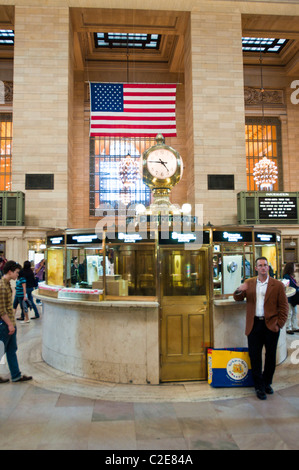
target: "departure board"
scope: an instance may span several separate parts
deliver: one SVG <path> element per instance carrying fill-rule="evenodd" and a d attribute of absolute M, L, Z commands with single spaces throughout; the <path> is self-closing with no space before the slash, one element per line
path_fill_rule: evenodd
<path fill-rule="evenodd" d="M 285 195 L 274 195 L 276 196 L 264 197 L 259 197 L 259 219 L 278 220 L 284 220 L 297 219 L 297 198 Z"/>

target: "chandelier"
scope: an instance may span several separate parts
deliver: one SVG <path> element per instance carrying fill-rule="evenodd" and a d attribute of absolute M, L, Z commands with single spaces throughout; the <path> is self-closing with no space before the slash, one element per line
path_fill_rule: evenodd
<path fill-rule="evenodd" d="M 253 173 L 254 180 L 259 187 L 261 191 L 272 191 L 275 183 L 278 177 L 278 173 L 277 168 L 273 161 L 269 159 L 265 156 L 254 166 Z"/>
<path fill-rule="evenodd" d="M 129 188 L 128 187 L 124 187 L 120 192 L 120 199 L 122 203 L 126 206 L 130 203 L 132 199 L 131 194 L 131 192 Z"/>
<path fill-rule="evenodd" d="M 119 176 L 122 183 L 125 187 L 130 187 L 135 185 L 139 172 L 139 167 L 138 162 L 137 160 L 132 158 L 130 154 L 128 152 L 128 154 L 125 158 L 121 160 L 119 167 Z"/>
<path fill-rule="evenodd" d="M 126 157 L 120 162 L 119 169 L 119 177 L 123 186 L 120 192 L 120 197 L 122 201 L 125 205 L 129 204 L 131 200 L 131 189 L 135 186 L 139 173 L 139 166 L 138 162 L 136 158 L 132 158 L 129 152 Z"/>
<path fill-rule="evenodd" d="M 262 115 L 262 145 L 266 144 L 266 147 L 263 152 L 263 158 L 256 163 L 253 169 L 253 176 L 254 180 L 260 191 L 272 191 L 275 183 L 278 177 L 278 171 L 276 166 L 274 162 L 267 157 L 267 152 L 266 136 L 264 136 L 264 132 L 266 128 L 264 120 L 264 95 L 265 91 L 263 83 L 263 75 L 262 52 L 262 48 L 260 51 L 260 69 L 261 87 L 260 91 L 261 93 Z"/>

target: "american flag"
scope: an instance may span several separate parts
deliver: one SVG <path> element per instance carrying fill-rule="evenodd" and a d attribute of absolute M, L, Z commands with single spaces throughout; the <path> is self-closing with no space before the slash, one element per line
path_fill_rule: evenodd
<path fill-rule="evenodd" d="M 176 84 L 129 84 L 107 83 L 90 83 L 90 97 L 91 105 L 90 128 L 90 136 L 138 137 L 155 137 L 159 132 L 165 137 L 171 137 L 176 136 L 176 119 L 175 115 L 176 99 Z"/>

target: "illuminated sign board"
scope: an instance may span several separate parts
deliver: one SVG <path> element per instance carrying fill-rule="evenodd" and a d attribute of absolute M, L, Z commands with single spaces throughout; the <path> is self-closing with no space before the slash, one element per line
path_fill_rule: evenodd
<path fill-rule="evenodd" d="M 164 214 L 166 215 L 160 214 L 157 215 L 153 214 L 149 215 L 145 214 L 141 214 L 137 216 L 140 223 L 155 223 L 159 224 L 164 223 L 185 223 L 186 225 L 191 224 L 197 224 L 199 219 L 195 216 L 177 214 L 179 215 L 171 214 Z M 136 219 L 131 218 L 127 218 L 127 222 L 129 222 L 134 220 Z"/>
<path fill-rule="evenodd" d="M 225 242 L 232 243 L 243 242 L 249 243 L 247 242 L 252 242 L 252 232 L 243 232 L 217 231 L 213 231 L 213 241 L 216 242 Z"/>
<path fill-rule="evenodd" d="M 118 233 L 118 240 L 119 240 L 125 243 L 135 243 L 139 241 L 142 241 L 143 239 L 142 235 L 138 233 L 125 233 L 122 232 Z"/>
<path fill-rule="evenodd" d="M 47 245 L 50 246 L 56 246 L 63 245 L 64 243 L 64 236 L 49 236 L 51 237 L 47 237 Z"/>
<path fill-rule="evenodd" d="M 259 219 L 269 219 L 274 221 L 278 219 L 286 220 L 293 219 L 297 219 L 297 198 L 288 196 L 288 194 L 281 193 L 274 196 L 264 197 L 259 197 Z"/>
<path fill-rule="evenodd" d="M 195 233 L 182 233 L 172 232 L 171 235 L 172 240 L 176 240 L 179 243 L 188 243 L 196 241 L 197 238 Z"/>
<path fill-rule="evenodd" d="M 276 234 L 274 233 L 255 233 L 255 242 L 271 243 L 275 243 L 276 241 Z"/>
<path fill-rule="evenodd" d="M 271 192 L 263 191 L 251 191 L 249 192 L 242 192 L 238 193 L 237 198 L 238 222 L 241 225 L 273 224 L 273 226 L 285 224 L 299 224 L 299 192 L 283 192 L 275 191 Z"/>
<path fill-rule="evenodd" d="M 70 245 L 90 244 L 101 244 L 101 240 L 98 238 L 97 234 L 92 233 L 86 234 L 80 233 L 82 234 L 68 234 L 67 237 L 67 244 Z"/>
<path fill-rule="evenodd" d="M 182 232 L 170 231 L 168 234 L 159 232 L 159 245 L 165 245 L 196 244 L 200 245 L 204 244 L 209 243 L 209 233 L 196 231 L 198 232 Z"/>

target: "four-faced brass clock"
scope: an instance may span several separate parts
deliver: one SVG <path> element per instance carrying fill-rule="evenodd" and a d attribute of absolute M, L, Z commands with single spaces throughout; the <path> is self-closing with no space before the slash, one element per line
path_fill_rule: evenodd
<path fill-rule="evenodd" d="M 180 181 L 182 174 L 182 160 L 180 154 L 175 150 L 169 146 L 165 145 L 164 137 L 159 133 L 156 138 L 157 144 L 143 152 L 143 182 L 153 190 L 155 196 L 155 192 L 168 194 L 174 185 Z"/>

